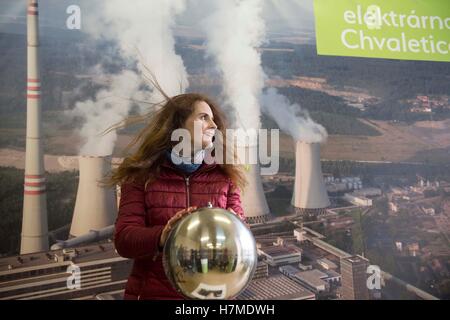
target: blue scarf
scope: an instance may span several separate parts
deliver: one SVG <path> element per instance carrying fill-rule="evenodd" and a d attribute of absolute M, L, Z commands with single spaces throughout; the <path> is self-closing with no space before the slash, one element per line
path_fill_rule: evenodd
<path fill-rule="evenodd" d="M 202 163 L 193 163 L 192 159 L 188 158 L 181 157 L 177 154 L 176 153 L 171 151 L 172 150 L 166 150 L 166 155 L 169 160 L 174 166 L 180 170 L 185 173 L 190 174 L 194 172 L 200 167 Z M 173 157 L 178 160 L 180 160 L 176 162 L 182 162 L 178 164 L 172 161 L 172 157 Z"/>

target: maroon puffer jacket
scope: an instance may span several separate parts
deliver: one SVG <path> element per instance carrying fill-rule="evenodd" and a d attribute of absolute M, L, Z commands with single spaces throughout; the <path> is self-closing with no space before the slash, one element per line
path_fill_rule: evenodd
<path fill-rule="evenodd" d="M 132 183 L 124 183 L 121 187 L 121 196 L 118 216 L 115 226 L 115 246 L 118 253 L 124 257 L 134 259 L 134 264 L 126 286 L 124 299 L 180 299 L 184 298 L 175 291 L 166 276 L 163 268 L 161 254 L 158 248 L 160 235 L 168 220 L 178 211 L 191 206 L 205 207 L 210 201 L 214 207 L 231 208 L 243 218 L 243 211 L 241 206 L 240 193 L 218 165 L 204 163 L 193 173 L 188 177 L 176 168 L 169 160 L 165 159 L 162 165 L 159 178 L 144 188 L 144 184 Z"/>

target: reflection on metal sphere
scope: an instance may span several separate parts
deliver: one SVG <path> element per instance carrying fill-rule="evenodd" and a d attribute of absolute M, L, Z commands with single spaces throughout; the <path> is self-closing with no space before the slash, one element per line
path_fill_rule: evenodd
<path fill-rule="evenodd" d="M 257 260 L 256 243 L 250 231 L 241 220 L 232 213 L 226 210 L 218 208 L 200 208 L 180 220 L 169 235 L 164 247 L 163 265 L 168 278 L 176 290 L 187 298 L 194 299 L 231 299 L 243 291 L 252 278 L 256 268 Z"/>

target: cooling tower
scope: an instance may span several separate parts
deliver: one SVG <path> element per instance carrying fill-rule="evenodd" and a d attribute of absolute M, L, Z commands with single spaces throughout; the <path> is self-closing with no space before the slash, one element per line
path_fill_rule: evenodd
<path fill-rule="evenodd" d="M 114 188 L 108 188 L 101 186 L 99 182 L 111 171 L 111 157 L 83 156 L 79 156 L 79 182 L 75 206 L 70 233 L 70 237 L 76 237 L 87 233 L 92 230 L 98 230 L 114 224 L 117 213 L 117 206 Z"/>
<path fill-rule="evenodd" d="M 300 141 L 297 141 L 296 146 L 296 156 L 295 179 L 294 190 L 292 200 L 292 205 L 296 208 L 296 212 L 303 214 L 320 214 L 324 208 L 328 207 L 330 204 L 325 185 L 321 168 L 320 155 L 320 143 L 308 143 Z"/>
<path fill-rule="evenodd" d="M 37 0 L 29 0 L 27 11 L 27 111 L 25 167 L 24 188 L 23 211 L 21 242 L 20 254 L 24 254 L 44 251 L 48 251 L 47 199 L 46 201 L 46 184 L 42 146 L 42 134 L 40 96 L 41 98 L 40 83 L 39 58 L 38 6 Z"/>
<path fill-rule="evenodd" d="M 257 143 L 253 144 L 245 144 L 244 149 L 248 156 L 244 162 L 241 156 L 240 158 L 245 165 L 245 169 L 244 171 L 247 184 L 243 191 L 242 189 L 241 199 L 243 210 L 249 224 L 262 223 L 268 220 L 270 211 L 266 200 L 262 184 L 260 167 L 257 161 Z"/>

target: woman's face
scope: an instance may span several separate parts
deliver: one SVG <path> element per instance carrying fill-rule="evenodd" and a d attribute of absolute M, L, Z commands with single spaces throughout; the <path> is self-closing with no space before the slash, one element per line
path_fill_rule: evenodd
<path fill-rule="evenodd" d="M 194 150 L 201 146 L 202 149 L 212 145 L 212 140 L 216 130 L 217 126 L 214 122 L 214 117 L 212 111 L 210 107 L 205 101 L 199 101 L 194 104 L 194 110 L 191 114 L 186 120 L 184 127 L 186 129 L 190 132 L 191 138 L 191 142 L 194 146 Z M 197 139 L 194 142 L 194 136 Z M 197 134 L 195 131 L 197 128 Z"/>

